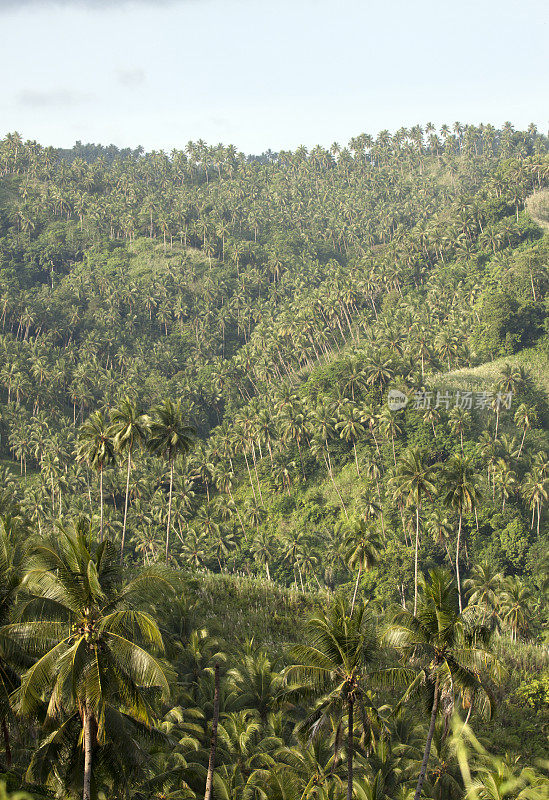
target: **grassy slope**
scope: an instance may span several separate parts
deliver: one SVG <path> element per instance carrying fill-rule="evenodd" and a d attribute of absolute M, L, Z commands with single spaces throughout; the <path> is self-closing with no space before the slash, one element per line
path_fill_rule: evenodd
<path fill-rule="evenodd" d="M 472 368 L 465 368 L 442 374 L 437 374 L 430 382 L 434 386 L 444 386 L 451 390 L 458 389 L 487 390 L 491 388 L 499 377 L 502 367 L 507 363 L 513 366 L 524 366 L 532 375 L 536 384 L 549 394 L 549 354 L 539 347 L 527 348 L 513 355 L 505 356 Z"/>

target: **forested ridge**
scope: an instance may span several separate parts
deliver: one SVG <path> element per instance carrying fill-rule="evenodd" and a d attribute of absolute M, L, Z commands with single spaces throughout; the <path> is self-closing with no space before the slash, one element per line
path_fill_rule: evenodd
<path fill-rule="evenodd" d="M 549 349 L 548 304 L 549 140 L 532 125 L 527 131 L 457 124 L 356 136 L 346 145 L 246 156 L 233 147 L 194 142 L 169 154 L 78 143 L 71 149 L 46 148 L 10 133 L 0 143 L 0 709 L 3 747 L 0 772 L 9 792 L 24 789 L 37 797 L 117 797 L 225 800 L 546 799 L 549 682 L 547 625 L 549 477 Z"/>

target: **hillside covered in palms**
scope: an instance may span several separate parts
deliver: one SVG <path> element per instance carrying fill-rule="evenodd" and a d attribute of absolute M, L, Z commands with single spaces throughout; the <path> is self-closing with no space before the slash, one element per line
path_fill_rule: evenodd
<path fill-rule="evenodd" d="M 532 126 L 526 131 L 456 125 L 356 136 L 347 145 L 247 156 L 232 148 L 196 142 L 171 154 L 77 144 L 70 150 L 45 148 L 11 133 L 0 144 L 0 566 L 6 587 L 0 627 L 0 701 L 8 788 L 30 787 L 36 795 L 94 796 L 185 799 L 205 796 L 214 708 L 221 707 L 212 797 L 239 800 L 374 798 L 543 798 L 547 791 L 547 628 L 549 468 L 548 327 L 549 247 L 545 223 L 549 177 L 549 140 Z M 214 664 L 222 675 L 215 701 Z M 397 391 L 402 407 L 388 402 Z"/>

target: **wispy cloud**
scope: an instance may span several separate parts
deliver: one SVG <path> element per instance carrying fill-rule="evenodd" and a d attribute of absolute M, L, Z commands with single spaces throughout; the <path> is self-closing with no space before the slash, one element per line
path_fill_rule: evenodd
<path fill-rule="evenodd" d="M 118 82 L 123 86 L 129 88 L 135 88 L 144 84 L 146 80 L 146 74 L 142 69 L 136 68 L 121 68 L 116 71 Z"/>
<path fill-rule="evenodd" d="M 89 94 L 63 89 L 58 90 L 44 91 L 28 89 L 29 90 L 23 90 L 17 95 L 16 100 L 18 105 L 30 108 L 70 108 L 90 101 L 93 96 Z"/>

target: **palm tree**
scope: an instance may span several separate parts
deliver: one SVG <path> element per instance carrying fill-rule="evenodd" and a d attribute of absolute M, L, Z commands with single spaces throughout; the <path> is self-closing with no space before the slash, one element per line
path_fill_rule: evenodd
<path fill-rule="evenodd" d="M 500 601 L 500 596 L 504 578 L 502 572 L 495 572 L 493 567 L 488 561 L 484 561 L 473 566 L 470 577 L 466 580 L 464 585 L 468 596 L 468 608 L 482 611 L 481 624 L 485 624 L 487 613 L 494 617 Z"/>
<path fill-rule="evenodd" d="M 415 507 L 416 536 L 415 543 L 414 578 L 414 615 L 417 608 L 418 586 L 418 561 L 420 522 L 419 520 L 421 507 L 424 497 L 432 498 L 436 495 L 437 489 L 434 482 L 437 474 L 436 467 L 427 464 L 423 453 L 416 447 L 410 447 L 400 456 L 395 475 L 391 482 L 397 494 L 405 498 L 406 504 Z"/>
<path fill-rule="evenodd" d="M 288 684 L 288 696 L 317 695 L 320 701 L 304 723 L 314 737 L 329 718 L 336 718 L 340 728 L 345 712 L 347 717 L 347 800 L 352 800 L 353 790 L 353 778 L 355 710 L 359 711 L 365 736 L 368 732 L 370 718 L 375 712 L 369 699 L 368 690 L 374 686 L 387 686 L 401 684 L 412 677 L 412 671 L 399 668 L 380 669 L 377 665 L 379 650 L 379 641 L 372 619 L 368 617 L 365 605 L 356 606 L 351 615 L 347 613 L 343 599 L 339 597 L 326 612 L 309 620 L 304 631 L 305 643 L 294 646 L 291 653 L 296 662 L 285 670 L 285 679 Z"/>
<path fill-rule="evenodd" d="M 79 429 L 76 453 L 78 459 L 87 462 L 90 467 L 98 471 L 100 478 L 100 541 L 103 541 L 104 518 L 103 493 L 103 477 L 104 467 L 115 461 L 114 445 L 111 432 L 101 411 L 97 411 L 92 413 Z"/>
<path fill-rule="evenodd" d="M 104 744 L 111 730 L 124 729 L 124 720 L 128 719 L 139 725 L 150 727 L 155 715 L 152 703 L 154 689 L 167 699 L 172 673 L 151 651 L 163 652 L 162 636 L 154 619 L 135 604 L 143 590 L 167 591 L 172 586 L 157 574 L 145 571 L 132 581 L 125 582 L 115 546 L 106 539 L 93 552 L 90 546 L 90 525 L 80 520 L 70 532 L 61 527 L 56 538 L 36 548 L 31 557 L 26 577 L 26 585 L 30 598 L 26 606 L 26 621 L 6 626 L 7 633 L 31 653 L 44 654 L 23 674 L 17 696 L 19 713 L 32 715 L 39 709 L 44 693 L 51 697 L 46 716 L 46 725 L 68 716 L 63 725 L 75 718 L 79 720 L 84 754 L 83 800 L 91 799 L 92 761 L 98 747 Z"/>
<path fill-rule="evenodd" d="M 519 633 L 527 634 L 531 615 L 531 606 L 532 594 L 529 588 L 517 577 L 507 577 L 503 583 L 499 609 L 499 613 L 503 621 L 508 625 L 511 630 L 512 640 L 516 642 Z"/>
<path fill-rule="evenodd" d="M 14 544 L 7 520 L 0 517 L 0 724 L 4 741 L 7 768 L 11 766 L 11 755 L 9 723 L 12 712 L 11 696 L 18 683 L 18 671 L 22 668 L 29 666 L 32 660 L 19 645 L 12 635 L 11 637 L 6 628 L 16 604 L 18 593 L 21 587 L 24 575 L 24 549 Z"/>
<path fill-rule="evenodd" d="M 364 430 L 362 422 L 362 415 L 357 407 L 348 402 L 343 404 L 339 411 L 339 415 L 340 421 L 336 423 L 335 428 L 340 431 L 340 437 L 348 442 L 352 442 L 356 466 L 357 476 L 360 477 L 359 465 L 356 447 L 356 442 Z"/>
<path fill-rule="evenodd" d="M 274 708 L 282 687 L 282 675 L 274 666 L 268 654 L 254 645 L 253 640 L 245 643 L 244 648 L 244 653 L 237 667 L 229 670 L 227 676 L 234 694 L 234 704 L 236 709 L 254 709 L 259 715 L 263 727 L 267 726 L 269 714 Z"/>
<path fill-rule="evenodd" d="M 536 465 L 532 470 L 525 475 L 521 487 L 521 493 L 532 511 L 531 527 L 533 528 L 534 522 L 534 516 L 537 511 L 537 533 L 539 539 L 541 511 L 543 503 L 549 499 L 549 478 L 541 467 Z"/>
<path fill-rule="evenodd" d="M 119 453 L 127 449 L 127 464 L 124 514 L 120 554 L 121 561 L 123 557 L 126 531 L 132 453 L 135 446 L 144 442 L 148 431 L 148 425 L 149 419 L 131 398 L 127 396 L 120 401 L 119 405 L 112 410 L 111 417 L 113 423 L 110 430 L 116 448 Z"/>
<path fill-rule="evenodd" d="M 530 768 L 526 767 L 521 769 L 517 776 L 508 755 L 506 760 L 491 757 L 487 766 L 482 766 L 476 778 L 471 782 L 467 796 L 467 800 L 545 800 L 549 787 L 549 782 L 545 776 L 537 774 Z"/>
<path fill-rule="evenodd" d="M 424 782 L 437 717 L 441 704 L 441 698 L 445 698 L 445 713 L 449 713 L 453 707 L 458 692 L 466 693 L 484 714 L 491 714 L 491 698 L 481 676 L 481 670 L 489 666 L 493 675 L 497 674 L 497 663 L 493 657 L 481 644 L 482 640 L 474 630 L 470 629 L 458 608 L 458 593 L 450 573 L 443 570 L 432 570 L 430 574 L 430 581 L 423 581 L 421 601 L 416 614 L 412 615 L 407 609 L 401 609 L 396 613 L 386 635 L 387 641 L 401 651 L 406 659 L 415 664 L 419 661 L 423 665 L 406 691 L 403 701 L 419 688 L 425 693 L 431 705 L 430 723 L 414 799 L 419 800 Z"/>
<path fill-rule="evenodd" d="M 403 432 L 402 431 L 395 418 L 395 416 L 387 406 L 385 406 L 379 415 L 379 427 L 383 435 L 391 437 L 393 460 L 396 468 L 395 437 L 396 436 Z"/>
<path fill-rule="evenodd" d="M 475 483 L 473 470 L 470 461 L 460 456 L 453 456 L 448 462 L 443 472 L 443 502 L 446 507 L 458 512 L 458 533 L 456 547 L 455 569 L 457 582 L 459 605 L 460 613 L 462 608 L 461 582 L 459 568 L 459 561 L 463 514 L 474 511 L 480 497 L 480 493 Z"/>
<path fill-rule="evenodd" d="M 353 614 L 360 577 L 363 570 L 369 570 L 376 564 L 381 547 L 380 537 L 376 531 L 364 521 L 360 520 L 355 525 L 353 529 L 346 538 L 347 562 L 351 569 L 358 565 L 357 577 L 355 584 L 351 607 L 351 615 Z"/>
<path fill-rule="evenodd" d="M 264 564 L 266 572 L 267 579 L 270 583 L 271 579 L 269 564 L 269 562 L 272 556 L 272 539 L 268 532 L 263 530 L 257 532 L 252 543 L 252 552 L 255 558 L 259 563 Z"/>
<path fill-rule="evenodd" d="M 154 409 L 149 422 L 150 435 L 148 445 L 151 452 L 162 456 L 167 459 L 169 466 L 169 493 L 166 532 L 165 555 L 166 563 L 168 565 L 173 485 L 175 459 L 179 455 L 186 455 L 191 449 L 196 431 L 193 427 L 186 424 L 183 419 L 183 413 L 180 401 L 175 402 L 169 399 Z"/>
<path fill-rule="evenodd" d="M 498 485 L 502 500 L 502 513 L 504 512 L 507 499 L 514 493 L 517 485 L 517 477 L 515 471 L 511 469 L 508 464 L 503 458 L 499 458 L 496 462 L 494 476 L 494 482 Z"/>
<path fill-rule="evenodd" d="M 463 456 L 463 435 L 469 426 L 471 420 L 470 415 L 462 408 L 457 406 L 452 409 L 449 416 L 449 421 L 451 430 L 454 435 L 460 434 L 460 443 L 461 453 Z"/>
<path fill-rule="evenodd" d="M 300 564 L 301 564 L 306 546 L 306 539 L 305 534 L 301 531 L 289 531 L 282 541 L 283 550 L 282 555 L 283 561 L 291 562 L 293 569 L 296 588 L 297 588 L 297 580 L 296 569 L 299 576 L 301 589 L 304 593 L 303 575 Z"/>
<path fill-rule="evenodd" d="M 514 416 L 514 420 L 517 425 L 521 427 L 523 431 L 520 446 L 518 453 L 518 458 L 521 455 L 527 431 L 530 429 L 536 420 L 536 410 L 521 402 Z"/>

